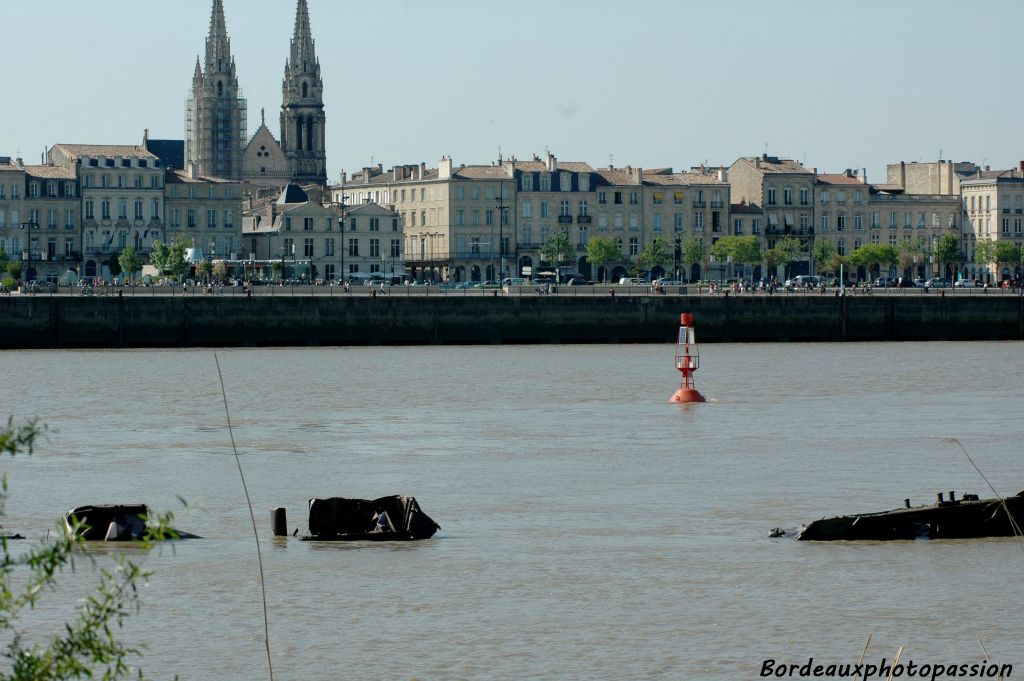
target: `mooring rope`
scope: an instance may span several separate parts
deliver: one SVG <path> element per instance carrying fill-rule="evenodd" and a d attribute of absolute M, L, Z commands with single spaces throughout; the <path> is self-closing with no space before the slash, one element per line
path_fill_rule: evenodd
<path fill-rule="evenodd" d="M 250 496 L 247 486 L 233 434 L 225 387 L 217 353 L 213 352 L 220 383 L 231 444 L 250 515 L 256 546 L 260 579 L 264 628 L 264 638 L 268 668 L 270 681 L 274 680 L 270 646 L 267 601 L 263 565 L 258 532 Z"/>
<path fill-rule="evenodd" d="M 965 456 L 988 486 L 991 491 L 1001 503 L 1008 518 L 1016 540 L 1023 553 L 1024 551 L 1024 542 L 1022 542 L 1022 536 L 1024 536 L 1020 527 L 1007 505 L 1005 500 L 996 490 L 989 480 L 981 470 L 960 441 L 954 437 L 947 437 L 946 441 L 954 443 L 959 446 Z"/>

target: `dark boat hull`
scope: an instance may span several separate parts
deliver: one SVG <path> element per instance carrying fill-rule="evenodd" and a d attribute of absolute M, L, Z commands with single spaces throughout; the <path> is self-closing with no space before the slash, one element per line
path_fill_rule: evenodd
<path fill-rule="evenodd" d="M 1014 521 L 1024 521 L 1024 492 L 1004 500 L 994 499 L 946 501 L 933 505 L 873 513 L 826 518 L 812 522 L 800 531 L 797 539 L 810 541 L 853 540 L 901 540 L 923 538 L 938 539 L 1012 536 L 1017 533 Z"/>

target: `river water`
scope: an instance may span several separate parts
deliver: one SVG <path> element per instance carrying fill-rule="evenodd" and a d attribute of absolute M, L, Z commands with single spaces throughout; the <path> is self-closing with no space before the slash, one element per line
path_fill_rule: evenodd
<path fill-rule="evenodd" d="M 773 526 L 793 527 L 825 515 L 880 510 L 933 500 L 937 490 L 991 494 L 951 437 L 958 437 L 1002 495 L 1024 490 L 1020 421 L 1021 343 L 705 345 L 696 382 L 710 403 L 683 407 L 666 403 L 679 383 L 669 345 L 247 349 L 218 350 L 237 442 L 258 522 L 265 573 L 275 679 L 754 679 L 768 657 L 784 662 L 856 662 L 870 633 L 869 660 L 891 659 L 899 645 L 917 663 L 979 662 L 981 635 L 994 661 L 1024 666 L 1021 583 L 1024 553 L 1013 539 L 871 543 L 808 543 L 766 537 Z M 8 411 L 18 418 L 37 415 L 50 427 L 48 438 L 32 457 L 2 461 L 12 486 L 4 525 L 37 540 L 53 527 L 62 511 L 84 503 L 139 502 L 179 513 L 175 525 L 204 537 L 138 556 L 155 571 L 127 628 L 127 639 L 149 645 L 141 666 L 154 678 L 267 679 L 256 549 L 228 433 L 213 354 L 210 350 L 0 352 Z M 305 531 L 305 501 L 312 496 L 378 497 L 412 493 L 443 529 L 430 541 L 395 545 L 331 544 L 270 537 L 269 508 L 285 506 L 291 527 Z M 55 632 L 77 598 L 95 584 L 96 570 L 83 560 L 22 624 L 29 639 Z M 98 565 L 111 553 L 134 549 L 100 547 Z"/>

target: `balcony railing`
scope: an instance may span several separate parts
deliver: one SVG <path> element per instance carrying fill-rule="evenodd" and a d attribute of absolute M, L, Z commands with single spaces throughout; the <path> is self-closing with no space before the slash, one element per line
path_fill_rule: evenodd
<path fill-rule="evenodd" d="M 557 220 L 559 224 L 571 224 L 573 220 L 571 215 L 559 215 Z"/>
<path fill-rule="evenodd" d="M 719 201 L 712 201 L 709 206 L 713 209 L 719 209 L 723 208 L 723 202 Z"/>
<path fill-rule="evenodd" d="M 593 218 L 589 215 L 580 215 L 576 217 L 579 224 L 591 224 Z"/>
<path fill-rule="evenodd" d="M 702 201 L 693 201 L 691 205 L 695 208 L 705 208 L 706 206 L 706 202 Z"/>

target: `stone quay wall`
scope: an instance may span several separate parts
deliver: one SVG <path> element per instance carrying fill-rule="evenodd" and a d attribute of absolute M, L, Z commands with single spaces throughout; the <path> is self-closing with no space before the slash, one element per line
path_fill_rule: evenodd
<path fill-rule="evenodd" d="M 0 348 L 232 347 L 236 346 L 371 345 L 674 342 L 681 312 L 693 312 L 699 342 L 876 341 L 942 340 L 1024 340 L 1024 298 L 1017 296 L 701 296 L 578 297 L 324 297 L 320 296 L 266 297 L 179 296 L 82 298 L 57 296 L 0 297 Z"/>

